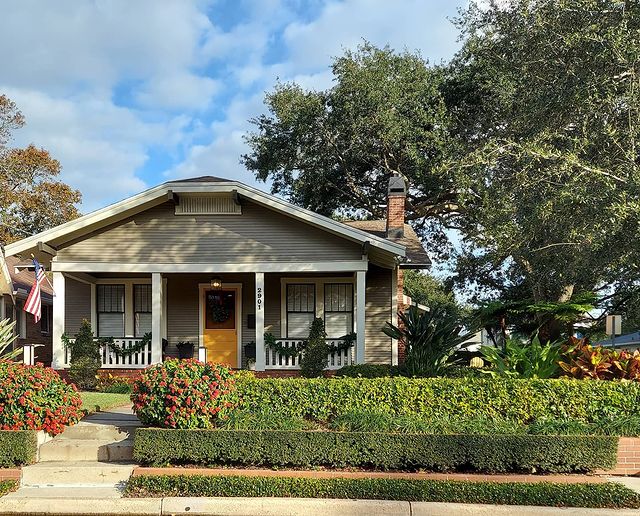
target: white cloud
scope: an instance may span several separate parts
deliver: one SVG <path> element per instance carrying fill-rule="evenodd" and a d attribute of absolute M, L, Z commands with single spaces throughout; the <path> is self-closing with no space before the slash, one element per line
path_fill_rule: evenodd
<path fill-rule="evenodd" d="M 147 160 L 147 147 L 157 141 L 165 141 L 174 146 L 180 144 L 182 131 L 187 120 L 180 116 L 166 124 L 142 122 L 131 110 L 116 106 L 108 100 L 92 98 L 57 99 L 40 92 L 20 89 L 5 89 L 8 96 L 14 100 L 22 110 L 27 120 L 27 126 L 15 133 L 16 145 L 24 145 L 32 142 L 46 149 L 63 164 L 61 179 L 83 192 L 83 210 L 88 211 L 146 188 L 145 183 L 134 174 Z"/>
<path fill-rule="evenodd" d="M 180 73 L 155 77 L 147 82 L 135 96 L 139 104 L 146 107 L 157 108 L 199 110 L 207 108 L 215 94 L 220 91 L 222 86 L 221 82 L 207 77 L 203 77 L 188 73 Z"/>

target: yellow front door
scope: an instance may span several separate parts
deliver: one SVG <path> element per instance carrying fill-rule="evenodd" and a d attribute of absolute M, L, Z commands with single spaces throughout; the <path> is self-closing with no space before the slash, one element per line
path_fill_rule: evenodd
<path fill-rule="evenodd" d="M 237 290 L 228 288 L 205 290 L 202 304 L 204 325 L 203 332 L 203 342 L 206 349 L 206 357 L 207 361 L 223 363 L 235 368 L 238 366 L 237 345 L 237 329 L 236 325 L 237 315 Z"/>

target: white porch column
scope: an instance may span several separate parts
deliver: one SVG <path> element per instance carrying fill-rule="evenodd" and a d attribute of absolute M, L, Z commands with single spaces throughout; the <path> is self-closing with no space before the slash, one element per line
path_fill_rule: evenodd
<path fill-rule="evenodd" d="M 365 364 L 365 317 L 366 297 L 365 293 L 366 289 L 366 271 L 356 271 L 356 331 L 357 335 L 356 346 L 356 364 Z"/>
<path fill-rule="evenodd" d="M 161 273 L 153 272 L 152 275 L 152 337 L 151 345 L 152 357 L 151 363 L 154 364 L 162 362 L 162 357 L 163 309 L 163 283 Z"/>
<path fill-rule="evenodd" d="M 62 272 L 53 272 L 53 287 L 55 294 L 53 301 L 53 317 L 52 340 L 52 367 L 55 369 L 62 369 L 64 366 L 64 360 L 65 352 L 61 337 L 65 330 L 65 301 L 66 297 L 65 290 L 65 279 Z"/>
<path fill-rule="evenodd" d="M 265 371 L 265 360 L 264 331 L 264 272 L 256 272 L 255 275 L 255 327 L 256 336 L 255 340 L 256 344 L 256 371 Z"/>
<path fill-rule="evenodd" d="M 4 295 L 0 295 L 0 320 L 2 320 L 6 318 L 6 308 Z"/>
<path fill-rule="evenodd" d="M 391 323 L 396 327 L 398 323 L 398 277 L 399 269 L 396 267 L 391 270 L 391 287 L 392 291 L 391 300 Z M 399 356 L 398 339 L 391 339 L 391 362 L 392 366 L 397 366 L 399 362 Z"/>

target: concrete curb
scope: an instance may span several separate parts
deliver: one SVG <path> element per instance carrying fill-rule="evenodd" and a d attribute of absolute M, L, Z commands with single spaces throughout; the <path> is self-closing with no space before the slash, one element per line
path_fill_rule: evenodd
<path fill-rule="evenodd" d="M 280 498 L 160 498 L 55 499 L 43 498 L 24 499 L 2 497 L 0 501 L 0 515 L 15 515 L 19 514 L 68 516 L 77 515 L 147 516 L 178 515 L 209 515 L 228 516 L 232 515 L 257 516 L 296 516 L 302 514 L 306 516 L 330 516 L 334 515 L 367 516 L 373 514 L 387 516 L 424 516 L 483 515 L 549 516 L 553 515 L 574 516 L 590 515 L 597 516 L 638 516 L 638 510 L 624 510 L 491 505 L 367 500 Z"/>

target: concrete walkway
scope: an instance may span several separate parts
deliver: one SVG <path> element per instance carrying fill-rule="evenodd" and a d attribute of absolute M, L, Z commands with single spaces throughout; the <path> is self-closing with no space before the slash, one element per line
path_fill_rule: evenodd
<path fill-rule="evenodd" d="M 493 505 L 358 500 L 336 500 L 289 498 L 122 498 L 71 499 L 7 498 L 0 498 L 0 515 L 35 514 L 63 516 L 78 515 L 127 515 L 150 516 L 166 515 L 273 516 L 331 516 L 335 515 L 362 516 L 378 515 L 387 516 L 450 516 L 454 515 L 484 516 L 559 516 L 638 516 L 638 510 L 619 510 Z"/>

